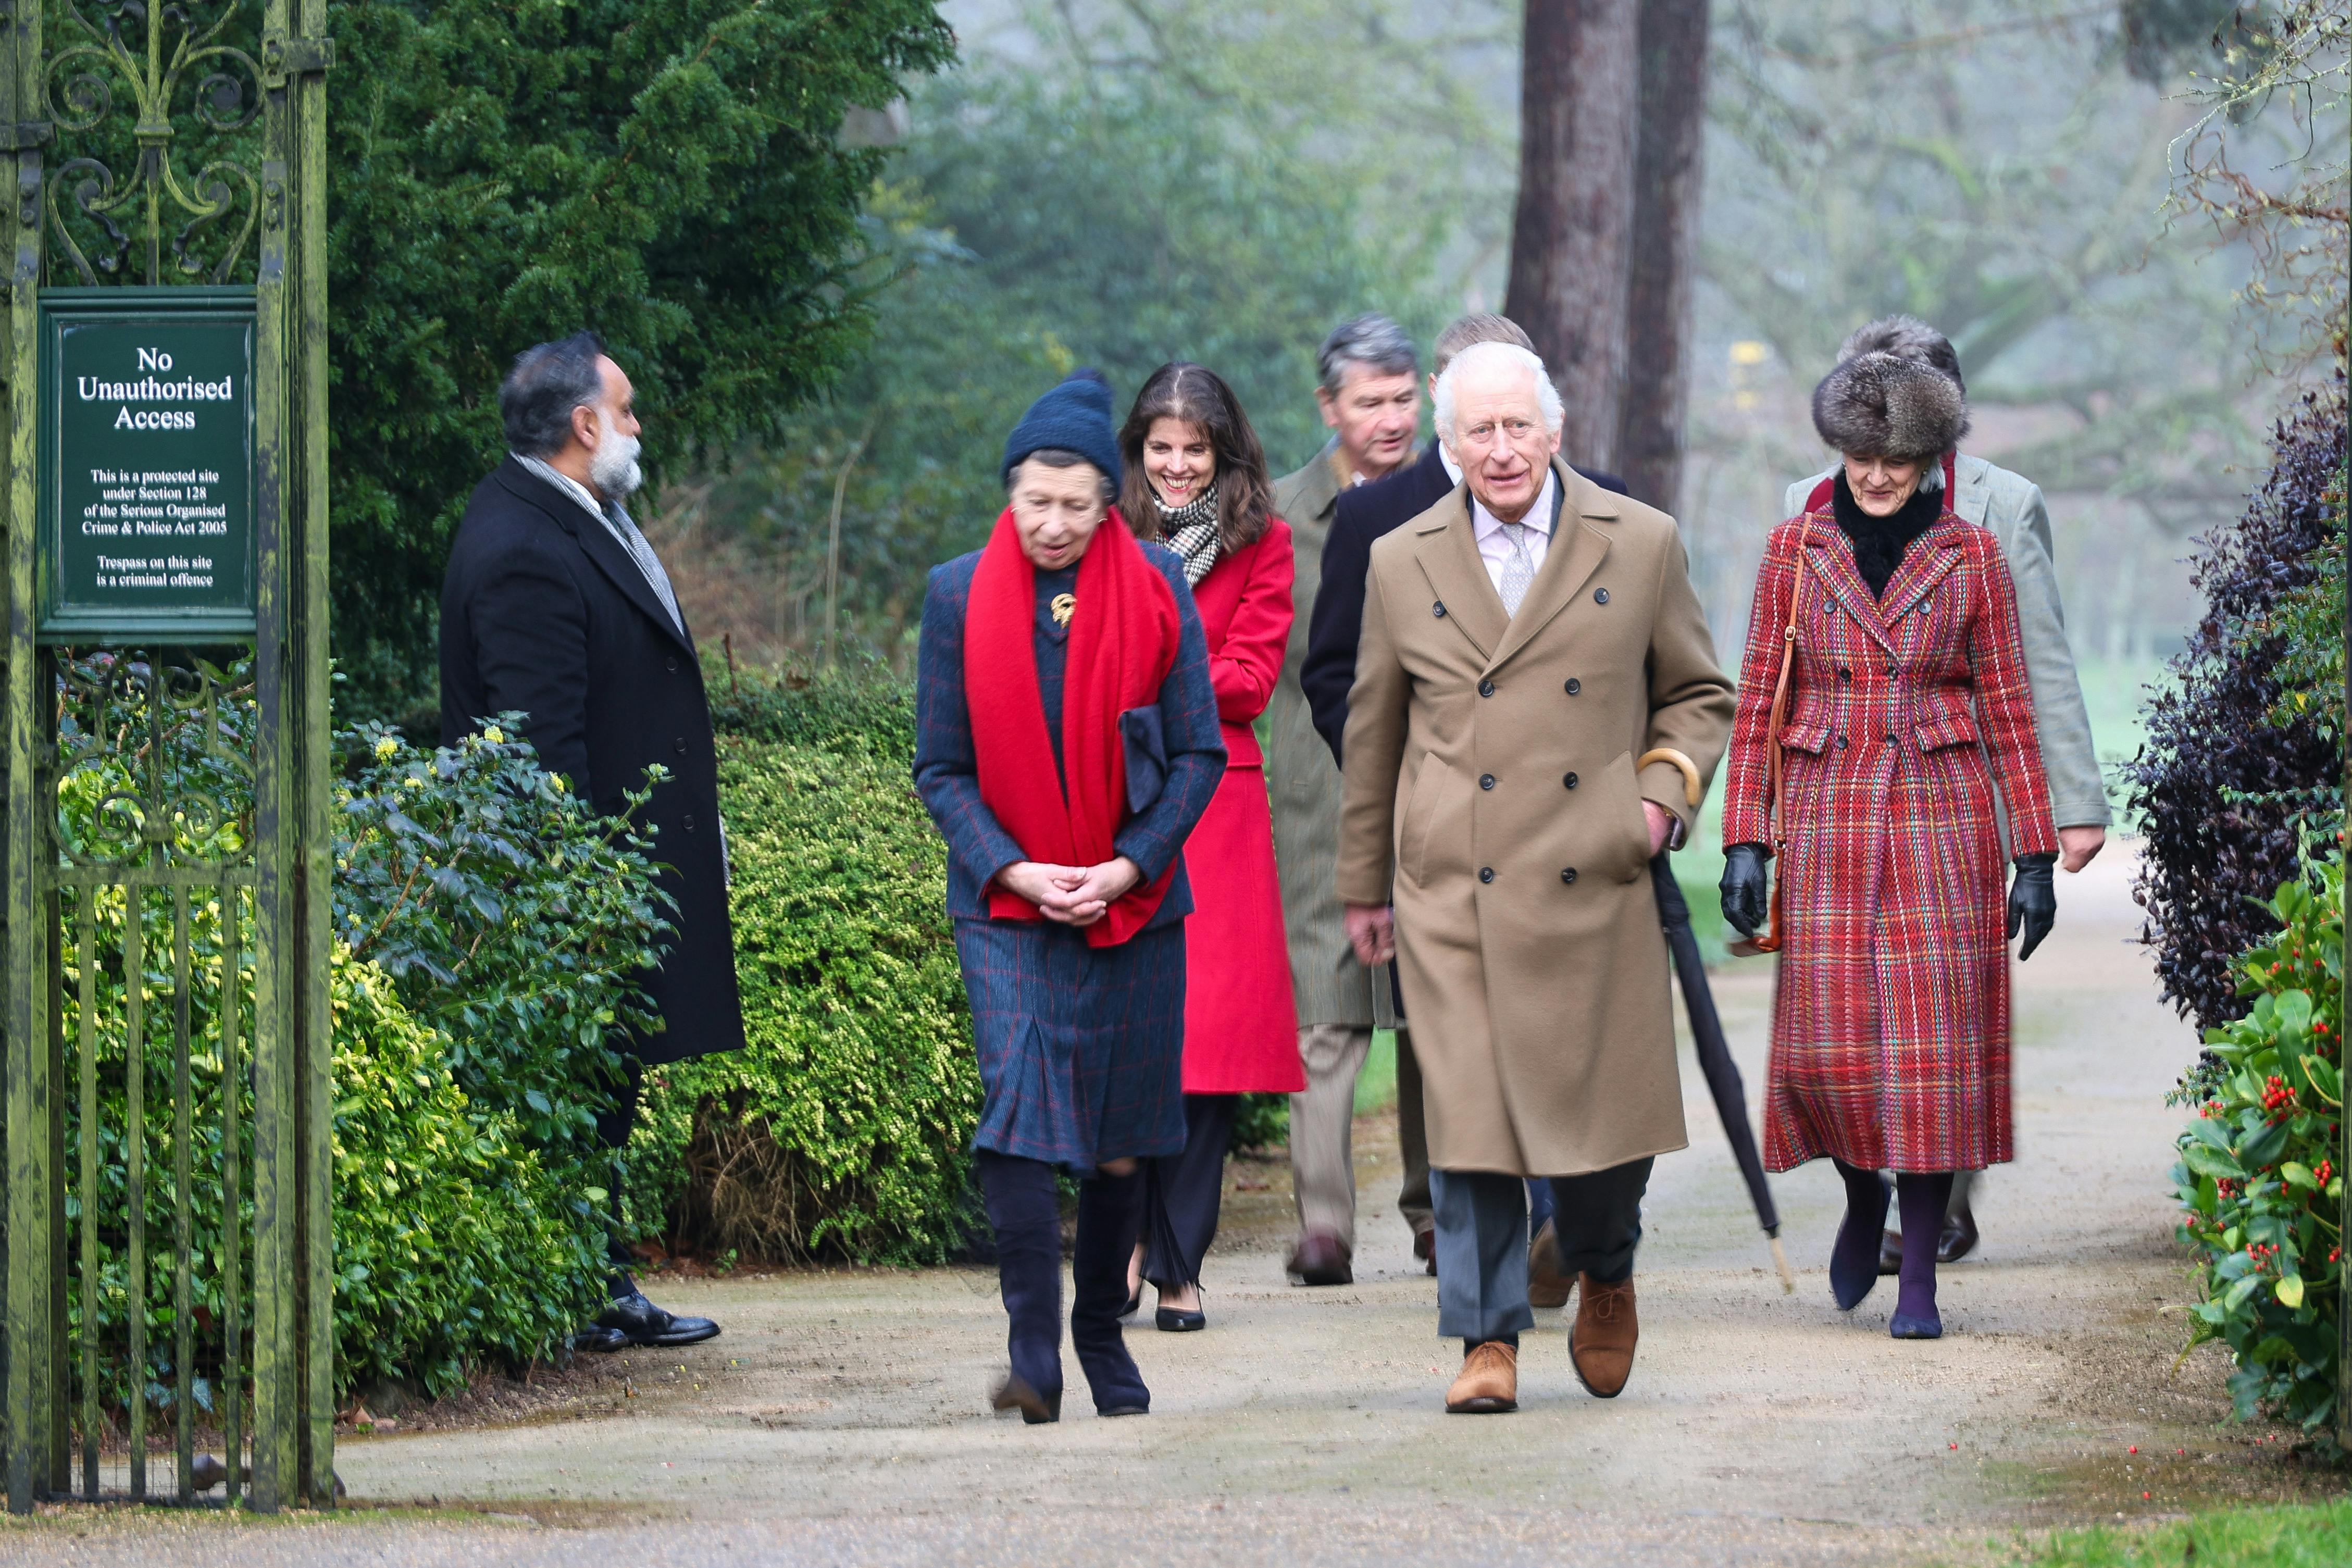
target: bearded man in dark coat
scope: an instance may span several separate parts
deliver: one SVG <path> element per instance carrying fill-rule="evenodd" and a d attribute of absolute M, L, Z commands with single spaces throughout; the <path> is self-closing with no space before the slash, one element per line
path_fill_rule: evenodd
<path fill-rule="evenodd" d="M 657 888 L 674 900 L 667 952 L 639 981 L 662 1028 L 615 1036 L 624 1075 L 616 1103 L 597 1120 L 606 1144 L 617 1151 L 627 1142 L 645 1068 L 743 1046 L 744 1035 L 735 973 L 713 735 L 697 650 L 665 569 L 623 504 L 641 483 L 639 429 L 629 379 L 593 334 L 583 332 L 520 353 L 499 391 L 509 456 L 475 490 L 454 539 L 440 613 L 442 742 L 451 745 L 504 712 L 518 712 L 542 763 L 603 815 L 620 816 L 656 763 L 667 771 L 637 817 L 654 841 Z M 673 1316 L 644 1298 L 628 1273 L 630 1256 L 615 1234 L 608 1307 L 572 1338 L 575 1350 L 680 1345 L 717 1335 L 710 1320 Z"/>

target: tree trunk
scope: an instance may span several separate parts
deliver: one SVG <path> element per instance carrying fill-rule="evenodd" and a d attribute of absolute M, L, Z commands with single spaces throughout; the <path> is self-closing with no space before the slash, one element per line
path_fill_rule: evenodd
<path fill-rule="evenodd" d="M 1505 311 L 1528 332 L 1559 388 L 1565 406 L 1563 454 L 1579 466 L 1607 468 L 1615 461 L 1626 347 L 1627 279 L 1633 219 L 1637 104 L 1637 0 L 1526 0 L 1523 54 L 1521 172 Z"/>
<path fill-rule="evenodd" d="M 1679 505 L 1689 387 L 1694 285 L 1701 195 L 1710 0 L 1641 0 L 1639 26 L 1639 117 L 1626 332 L 1626 372 L 1616 450 L 1619 471 L 1634 498 L 1671 512 Z"/>

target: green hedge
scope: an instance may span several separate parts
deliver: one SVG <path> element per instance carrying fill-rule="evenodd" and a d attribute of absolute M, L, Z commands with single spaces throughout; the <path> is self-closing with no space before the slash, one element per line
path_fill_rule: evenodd
<path fill-rule="evenodd" d="M 630 1213 L 640 1234 L 663 1237 L 672 1248 L 783 1260 L 825 1256 L 873 1262 L 937 1261 L 960 1245 L 969 1222 L 966 1152 L 981 1101 L 966 1003 L 944 903 L 945 850 L 911 786 L 912 689 L 877 667 L 845 673 L 712 671 L 721 737 L 719 780 L 730 846 L 737 969 L 743 994 L 748 1047 L 651 1073 L 629 1159 Z"/>

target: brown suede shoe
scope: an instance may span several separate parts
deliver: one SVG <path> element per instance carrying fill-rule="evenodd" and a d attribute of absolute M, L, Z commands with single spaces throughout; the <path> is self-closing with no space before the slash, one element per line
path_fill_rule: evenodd
<path fill-rule="evenodd" d="M 1447 1393 L 1446 1406 L 1449 1413 L 1488 1414 L 1516 1411 L 1517 1348 L 1498 1342 L 1486 1342 L 1471 1350 L 1465 1356 L 1462 1371 Z"/>
<path fill-rule="evenodd" d="M 1570 1337 L 1570 1359 L 1580 1381 L 1595 1397 L 1614 1398 L 1629 1379 L 1638 1337 L 1634 1288 L 1631 1279 L 1616 1284 L 1601 1283 L 1586 1273 L 1580 1276 L 1579 1310 Z"/>
<path fill-rule="evenodd" d="M 1529 1305 L 1538 1309 L 1559 1309 L 1566 1304 L 1577 1281 L 1577 1277 L 1561 1269 L 1561 1257 L 1553 1222 L 1548 1219 L 1534 1237 L 1528 1251 Z"/>

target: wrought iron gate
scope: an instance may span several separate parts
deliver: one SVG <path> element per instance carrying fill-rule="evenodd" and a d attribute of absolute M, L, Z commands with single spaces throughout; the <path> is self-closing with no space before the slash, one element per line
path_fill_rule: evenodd
<path fill-rule="evenodd" d="M 0 0 L 0 142 L 15 163 L 6 373 L 5 855 L 0 1025 L 5 1026 L 5 1448 L 8 1507 L 21 1513 L 43 1498 L 332 1504 L 332 1436 L 325 359 L 324 0 Z M 226 1474 L 200 1474 L 198 1455 L 216 1453 Z"/>

